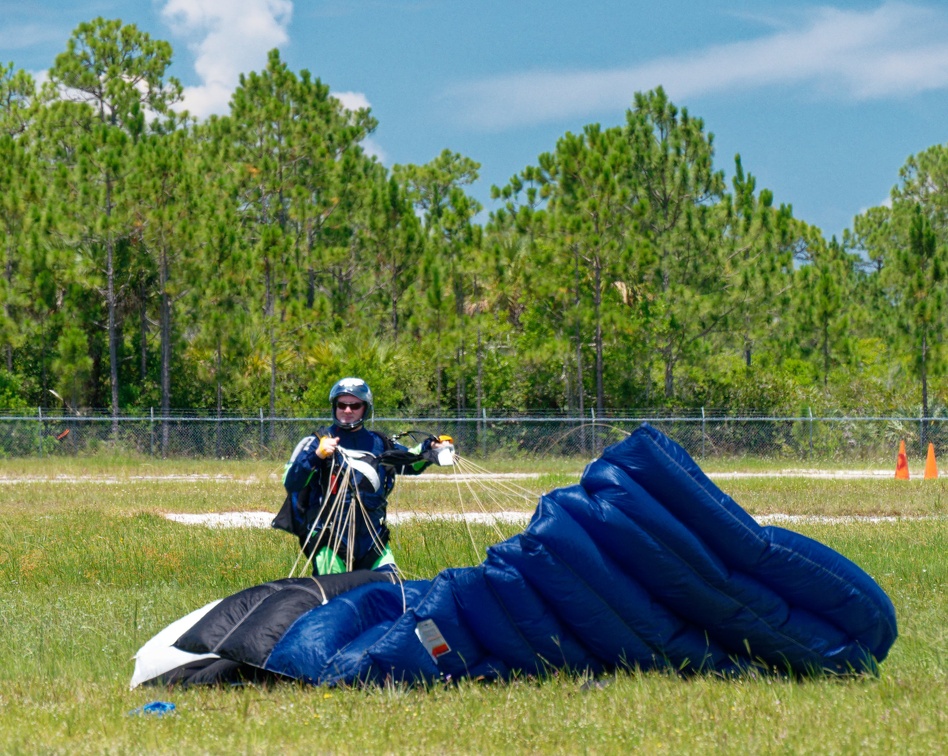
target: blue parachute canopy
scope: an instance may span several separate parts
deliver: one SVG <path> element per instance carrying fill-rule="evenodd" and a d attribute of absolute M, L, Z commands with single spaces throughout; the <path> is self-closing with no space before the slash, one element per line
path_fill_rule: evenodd
<path fill-rule="evenodd" d="M 139 651 L 132 686 L 147 681 L 194 683 L 256 678 L 268 674 L 322 684 L 397 681 L 418 682 L 465 677 L 506 678 L 515 672 L 541 674 L 560 668 L 597 673 L 618 668 L 669 668 L 683 672 L 739 673 L 751 667 L 793 674 L 875 672 L 897 636 L 894 607 L 885 592 L 857 565 L 821 543 L 778 527 L 763 527 L 713 484 L 679 445 L 647 424 L 587 466 L 579 484 L 545 494 L 524 532 L 490 548 L 480 566 L 445 570 L 431 580 L 397 582 L 392 576 L 362 571 L 341 576 L 285 579 L 250 588 L 195 612 L 170 626 Z"/>

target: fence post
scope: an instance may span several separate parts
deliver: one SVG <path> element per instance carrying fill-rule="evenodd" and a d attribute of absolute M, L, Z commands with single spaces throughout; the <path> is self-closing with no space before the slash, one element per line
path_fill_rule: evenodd
<path fill-rule="evenodd" d="M 814 420 L 811 406 L 808 406 L 809 418 L 809 452 L 811 459 L 813 455 L 813 436 L 814 426 L 813 428 Z"/>
<path fill-rule="evenodd" d="M 155 452 L 154 447 L 154 408 L 150 406 L 150 422 L 149 426 L 150 434 L 150 456 L 154 457 Z"/>
<path fill-rule="evenodd" d="M 259 452 L 262 456 L 265 446 L 265 440 L 264 417 L 264 412 L 262 407 L 259 410 L 260 442 Z"/>
<path fill-rule="evenodd" d="M 480 438 L 481 456 L 483 460 L 487 455 L 487 417 L 486 408 L 482 408 L 482 422 L 479 434 Z"/>
<path fill-rule="evenodd" d="M 702 432 L 702 436 L 701 455 L 704 459 L 706 452 L 705 446 L 706 434 L 706 422 L 705 409 L 703 406 L 701 409 L 702 425 L 701 423 Z"/>
<path fill-rule="evenodd" d="M 925 436 L 925 415 L 924 408 L 920 408 L 920 435 L 919 433 L 920 442 L 919 452 L 924 458 L 926 449 Z"/>
<path fill-rule="evenodd" d="M 38 424 L 39 430 L 38 434 L 39 454 L 41 458 L 44 456 L 43 443 L 43 423 L 42 408 L 37 406 L 38 414 Z"/>
<path fill-rule="evenodd" d="M 596 425 L 596 420 L 595 409 L 591 408 L 590 407 L 592 439 L 592 455 L 594 456 L 598 454 L 597 432 Z"/>

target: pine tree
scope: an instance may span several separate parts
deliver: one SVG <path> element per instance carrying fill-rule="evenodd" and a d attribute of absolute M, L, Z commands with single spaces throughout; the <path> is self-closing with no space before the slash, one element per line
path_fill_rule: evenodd
<path fill-rule="evenodd" d="M 181 85 L 166 73 L 171 61 L 171 46 L 117 20 L 96 19 L 79 25 L 68 42 L 66 51 L 57 57 L 43 91 L 46 107 L 43 131 L 57 166 L 57 185 L 61 191 L 56 233 L 88 262 L 90 276 L 102 275 L 101 289 L 107 311 L 110 399 L 113 422 L 113 436 L 117 436 L 120 401 L 119 363 L 121 356 L 120 300 L 126 283 L 120 279 L 121 258 L 130 252 L 129 244 L 134 232 L 135 215 L 127 193 L 126 179 L 134 168 L 133 145 L 148 130 L 145 113 L 166 114 L 181 97 Z"/>
<path fill-rule="evenodd" d="M 22 260 L 31 222 L 35 215 L 34 209 L 40 206 L 42 191 L 33 154 L 30 150 L 25 132 L 30 122 L 35 90 L 33 79 L 23 71 L 14 72 L 12 64 L 0 67 L 0 230 L 3 240 L 0 244 L 0 303 L 0 347 L 3 353 L 3 366 L 11 375 L 14 369 L 13 356 L 14 348 L 21 344 L 24 334 L 20 319 L 28 305 L 27 289 L 21 276 Z"/>
<path fill-rule="evenodd" d="M 352 240 L 343 227 L 347 220 L 338 211 L 346 186 L 340 166 L 351 166 L 350 152 L 362 153 L 357 144 L 374 128 L 374 121 L 365 110 L 350 114 L 329 93 L 329 88 L 304 70 L 299 76 L 291 72 L 274 49 L 263 72 L 243 75 L 232 99 L 230 116 L 221 120 L 218 138 L 227 144 L 227 159 L 237 166 L 235 181 L 236 200 L 242 220 L 243 243 L 253 252 L 269 362 L 269 407 L 271 415 L 275 412 L 278 380 L 278 353 L 282 346 L 297 352 L 303 316 L 307 307 L 313 307 L 314 280 L 327 270 L 332 277 L 334 263 L 325 261 L 325 252 L 353 251 Z M 335 285 L 349 304 L 359 298 L 352 280 L 360 266 L 343 262 L 345 271 Z M 328 234 L 326 225 L 331 218 L 333 232 Z M 328 235 L 332 237 L 330 244 L 322 244 Z M 326 336 L 326 328 L 316 332 Z"/>
<path fill-rule="evenodd" d="M 664 364 L 664 392 L 667 401 L 675 398 L 675 369 L 708 335 L 724 326 L 727 309 L 723 299 L 739 270 L 727 266 L 723 256 L 721 213 L 716 207 L 723 199 L 725 188 L 723 174 L 713 168 L 713 135 L 705 134 L 703 121 L 671 103 L 662 88 L 649 92 L 636 94 L 633 108 L 627 112 L 623 135 L 628 144 L 631 164 L 625 180 L 629 185 L 639 227 L 656 260 L 656 273 L 651 291 L 657 322 L 658 351 Z"/>
<path fill-rule="evenodd" d="M 472 221 L 481 209 L 480 203 L 466 193 L 465 187 L 477 180 L 480 164 L 459 154 L 445 149 L 437 158 L 422 166 L 394 166 L 393 176 L 404 188 L 422 222 L 425 245 L 423 276 L 428 312 L 416 318 L 416 322 L 428 321 L 434 325 L 436 337 L 431 343 L 435 363 L 437 402 L 441 401 L 444 373 L 454 378 L 455 408 L 460 411 L 467 408 L 468 384 L 472 373 L 469 356 L 471 342 L 470 321 L 481 305 L 475 300 L 472 304 L 469 298 L 478 296 L 474 275 L 480 266 L 481 249 L 479 230 Z M 448 350 L 454 363 L 448 371 Z M 476 375 L 477 350 L 474 358 Z"/>

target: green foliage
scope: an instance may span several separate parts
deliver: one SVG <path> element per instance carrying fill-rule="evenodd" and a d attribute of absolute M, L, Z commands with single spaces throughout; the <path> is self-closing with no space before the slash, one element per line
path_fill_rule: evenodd
<path fill-rule="evenodd" d="M 329 413 L 329 392 L 333 384 L 341 378 L 348 376 L 359 377 L 366 381 L 373 391 L 376 413 L 389 409 L 403 410 L 412 407 L 423 406 L 427 397 L 424 356 L 407 347 L 400 347 L 391 342 L 385 342 L 354 331 L 348 331 L 314 348 L 305 358 L 307 366 L 306 384 L 301 386 L 300 404 L 308 411 Z"/>
<path fill-rule="evenodd" d="M 807 404 L 807 395 L 801 387 L 800 375 L 782 366 L 768 366 L 760 364 L 748 367 L 738 355 L 722 355 L 711 358 L 707 364 L 683 375 L 681 381 L 681 391 L 694 406 L 713 408 L 750 408 L 775 415 L 795 416 L 799 407 Z"/>
<path fill-rule="evenodd" d="M 4 369 L 0 369 L 0 406 L 12 409 L 23 409 L 28 406 L 27 402 L 22 398 L 22 390 L 20 377 Z"/>
<path fill-rule="evenodd" d="M 57 356 L 52 362 L 51 366 L 58 379 L 56 387 L 60 396 L 72 407 L 80 406 L 80 398 L 83 394 L 84 385 L 90 378 L 92 367 L 92 360 L 89 353 L 87 336 L 76 324 L 68 324 L 61 333 L 57 345 Z"/>
<path fill-rule="evenodd" d="M 11 405 L 58 406 L 54 390 L 72 406 L 119 409 L 153 406 L 305 412 L 323 405 L 327 387 L 344 374 L 361 374 L 376 390 L 381 407 L 403 410 L 567 409 L 720 407 L 737 411 L 814 405 L 871 414 L 920 405 L 924 414 L 948 404 L 943 318 L 948 227 L 948 149 L 938 145 L 907 159 L 888 207 L 870 208 L 837 243 L 796 217 L 736 157 L 730 185 L 717 165 L 713 137 L 702 120 L 670 101 L 663 88 L 637 93 L 621 124 L 590 124 L 562 136 L 504 186 L 491 189 L 500 206 L 481 224 L 482 205 L 467 192 L 480 173 L 479 163 L 447 148 L 425 165 L 383 166 L 363 149 L 377 122 L 369 110 L 347 111 L 325 83 L 305 70 L 294 72 L 274 49 L 262 70 L 243 73 L 227 114 L 201 122 L 173 111 L 183 91 L 170 72 L 173 49 L 135 26 L 100 18 L 76 27 L 42 88 L 12 64 L 0 69 L 0 364 L 12 380 L 0 398 Z"/>

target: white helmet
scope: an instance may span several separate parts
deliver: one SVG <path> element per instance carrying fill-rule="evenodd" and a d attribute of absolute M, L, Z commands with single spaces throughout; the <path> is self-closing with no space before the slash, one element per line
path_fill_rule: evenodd
<path fill-rule="evenodd" d="M 330 391 L 329 395 L 334 421 L 337 426 L 345 430 L 354 430 L 360 427 L 367 416 L 371 413 L 373 405 L 373 399 L 370 387 L 361 379 L 353 377 L 347 377 L 336 382 Z M 339 421 L 336 412 L 337 398 L 343 395 L 351 395 L 365 403 L 365 410 L 357 421 L 346 423 Z"/>

